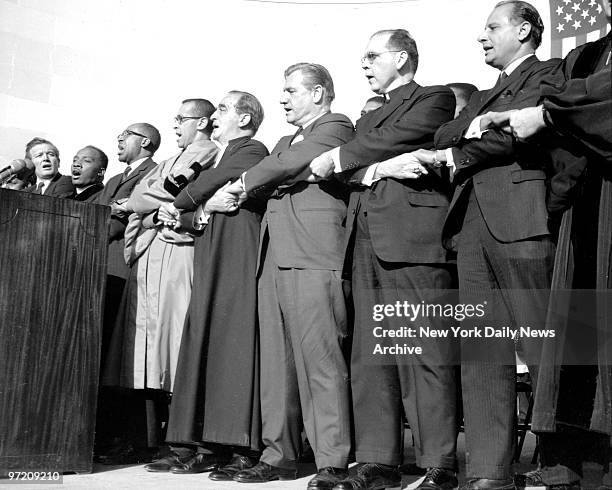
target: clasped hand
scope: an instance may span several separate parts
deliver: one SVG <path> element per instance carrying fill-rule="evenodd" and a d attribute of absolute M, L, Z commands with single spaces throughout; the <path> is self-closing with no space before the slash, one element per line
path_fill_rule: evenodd
<path fill-rule="evenodd" d="M 418 150 L 413 152 L 398 155 L 378 164 L 375 173 L 375 177 L 380 178 L 411 179 L 417 179 L 424 175 L 428 175 L 428 169 L 422 164 L 429 164 L 433 163 L 433 158 L 436 152 L 425 150 Z"/>

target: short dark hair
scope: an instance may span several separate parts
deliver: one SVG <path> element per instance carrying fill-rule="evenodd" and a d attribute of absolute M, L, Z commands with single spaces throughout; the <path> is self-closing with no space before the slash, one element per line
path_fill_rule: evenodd
<path fill-rule="evenodd" d="M 88 145 L 81 149 L 89 149 L 94 151 L 98 153 L 99 158 L 102 164 L 102 168 L 106 169 L 108 165 L 108 158 L 106 154 L 100 149 L 92 145 Z"/>
<path fill-rule="evenodd" d="M 511 20 L 518 22 L 526 21 L 531 25 L 531 29 L 529 39 L 535 49 L 539 47 L 542 41 L 542 36 L 544 29 L 544 25 L 539 13 L 535 7 L 528 2 L 517 0 L 502 0 L 495 5 L 495 8 L 505 5 L 512 5 Z"/>
<path fill-rule="evenodd" d="M 192 104 L 194 107 L 197 114 L 200 118 L 205 117 L 210 119 L 216 108 L 209 100 L 200 98 L 190 98 L 182 101 L 182 104 Z M 212 133 L 212 125 L 208 124 L 204 132 L 208 134 Z"/>
<path fill-rule="evenodd" d="M 286 78 L 296 71 L 300 70 L 304 77 L 304 83 L 306 87 L 311 88 L 317 85 L 323 86 L 324 92 L 324 99 L 327 104 L 331 104 L 335 97 L 334 84 L 331 76 L 328 70 L 323 66 L 319 64 L 302 62 L 291 65 L 284 71 L 284 77 Z"/>
<path fill-rule="evenodd" d="M 39 137 L 35 137 L 27 143 L 25 149 L 25 157 L 31 160 L 31 152 L 32 148 L 38 145 L 43 144 L 48 144 L 54 148 L 58 158 L 60 156 L 58 148 L 50 141 L 46 139 Z"/>
<path fill-rule="evenodd" d="M 419 57 L 416 42 L 407 30 L 403 29 L 391 29 L 378 31 L 371 37 L 373 37 L 380 35 L 388 35 L 387 47 L 391 50 L 407 51 L 409 68 L 411 73 L 416 73 L 418 66 Z"/>
<path fill-rule="evenodd" d="M 247 114 L 251 115 L 249 124 L 244 128 L 253 130 L 253 133 L 256 133 L 260 126 L 264 118 L 264 111 L 262 105 L 256 97 L 250 93 L 243 91 L 233 90 L 228 93 L 233 95 L 237 95 L 238 99 L 235 105 L 235 109 L 238 114 Z"/>
<path fill-rule="evenodd" d="M 161 136 L 157 128 L 150 124 L 145 122 L 140 122 L 131 124 L 130 126 L 137 126 L 140 132 L 144 134 L 149 140 L 149 144 L 144 148 L 153 154 L 157 151 L 161 143 Z"/>

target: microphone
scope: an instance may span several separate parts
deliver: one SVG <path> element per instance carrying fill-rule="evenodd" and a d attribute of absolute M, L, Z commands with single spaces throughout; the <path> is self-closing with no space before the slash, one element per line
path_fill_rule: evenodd
<path fill-rule="evenodd" d="M 183 172 L 176 175 L 168 175 L 165 180 L 163 185 L 165 190 L 169 192 L 175 198 L 187 185 L 190 182 L 197 178 L 202 169 L 202 167 L 199 162 L 195 162 L 190 166 L 183 170 Z"/>
<path fill-rule="evenodd" d="M 26 161 L 21 159 L 14 160 L 7 166 L 0 171 L 0 184 L 3 184 L 16 174 L 29 167 Z"/>

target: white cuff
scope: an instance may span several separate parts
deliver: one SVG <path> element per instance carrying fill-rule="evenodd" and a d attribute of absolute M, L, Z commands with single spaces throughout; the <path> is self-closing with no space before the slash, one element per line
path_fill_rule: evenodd
<path fill-rule="evenodd" d="M 340 164 L 340 147 L 337 147 L 331 150 L 330 151 L 330 155 L 333 161 L 334 165 L 334 173 L 339 173 L 343 172 L 343 170 Z"/>
<path fill-rule="evenodd" d="M 200 231 L 204 229 L 208 223 L 210 218 L 211 214 L 205 211 L 204 210 L 204 204 L 200 204 L 194 213 L 193 222 L 194 229 Z"/>
<path fill-rule="evenodd" d="M 465 139 L 480 139 L 484 133 L 488 132 L 488 129 L 482 130 L 480 126 L 481 120 L 484 115 L 480 115 L 475 118 L 470 125 L 467 130 L 464 136 Z"/>
<path fill-rule="evenodd" d="M 375 176 L 376 171 L 379 164 L 378 162 L 374 163 L 367 167 L 366 172 L 361 182 L 362 185 L 370 187 L 374 183 L 381 179 Z"/>
<path fill-rule="evenodd" d="M 453 176 L 456 170 L 456 166 L 454 160 L 452 148 L 448 148 L 443 151 L 445 151 L 446 161 L 446 166 L 450 168 L 451 174 Z"/>

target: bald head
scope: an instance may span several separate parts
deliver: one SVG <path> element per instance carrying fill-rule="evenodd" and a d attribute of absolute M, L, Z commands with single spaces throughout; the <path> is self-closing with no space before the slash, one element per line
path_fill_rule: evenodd
<path fill-rule="evenodd" d="M 137 160 L 152 156 L 159 147 L 161 140 L 159 132 L 155 127 L 147 123 L 135 123 L 128 126 L 118 137 L 118 157 L 119 161 L 127 163 L 128 165 Z"/>

